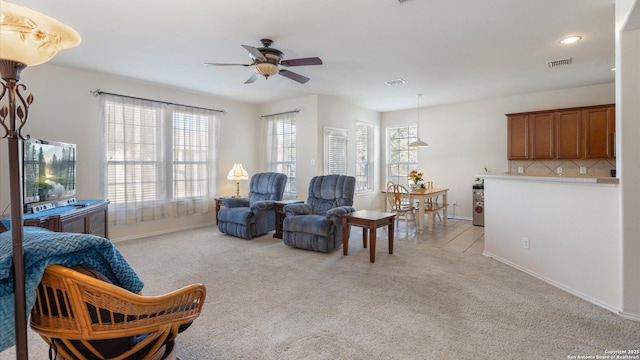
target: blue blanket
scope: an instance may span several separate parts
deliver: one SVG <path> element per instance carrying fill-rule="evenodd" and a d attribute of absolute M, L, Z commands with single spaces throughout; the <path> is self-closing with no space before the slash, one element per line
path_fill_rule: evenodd
<path fill-rule="evenodd" d="M 67 266 L 86 265 L 99 271 L 115 284 L 132 292 L 137 293 L 142 290 L 143 283 L 116 247 L 107 239 L 93 235 L 87 234 L 65 233 L 53 232 L 46 229 L 34 227 L 25 227 L 23 244 L 25 268 L 27 308 L 29 313 L 35 302 L 36 289 L 42 277 L 44 270 L 48 265 L 57 264 Z M 0 235 L 0 352 L 15 344 L 14 290 L 12 264 L 12 244 L 10 232 L 5 232 Z"/>

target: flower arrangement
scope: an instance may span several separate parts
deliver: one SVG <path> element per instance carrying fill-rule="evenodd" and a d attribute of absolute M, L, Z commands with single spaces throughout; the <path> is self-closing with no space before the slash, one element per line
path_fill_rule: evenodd
<path fill-rule="evenodd" d="M 414 170 L 413 169 L 410 173 L 408 178 L 415 184 L 420 187 L 424 187 L 424 184 L 421 183 L 424 181 L 423 175 L 424 177 L 424 173 L 420 171 Z"/>

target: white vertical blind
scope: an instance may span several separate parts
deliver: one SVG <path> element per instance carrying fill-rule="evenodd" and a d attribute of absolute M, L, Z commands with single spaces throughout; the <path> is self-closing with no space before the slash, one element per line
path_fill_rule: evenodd
<path fill-rule="evenodd" d="M 325 170 L 325 174 L 338 174 L 342 175 L 347 173 L 347 149 L 348 131 L 345 129 L 340 129 L 325 127 L 324 134 L 324 147 L 325 161 L 324 166 Z"/>
<path fill-rule="evenodd" d="M 373 137 L 374 126 L 362 123 L 357 123 L 356 128 L 356 191 L 372 191 L 374 187 Z"/>

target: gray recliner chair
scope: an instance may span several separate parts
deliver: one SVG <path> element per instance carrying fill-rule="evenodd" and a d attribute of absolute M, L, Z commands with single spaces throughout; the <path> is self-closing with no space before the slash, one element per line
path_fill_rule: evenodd
<path fill-rule="evenodd" d="M 342 175 L 313 176 L 309 184 L 307 203 L 288 204 L 284 208 L 286 216 L 283 223 L 283 241 L 287 246 L 323 252 L 328 252 L 342 246 L 342 215 L 356 211 L 352 206 L 355 188 L 355 177 Z"/>
<path fill-rule="evenodd" d="M 223 199 L 222 203 L 224 207 L 219 210 L 218 215 L 218 227 L 220 232 L 249 240 L 254 237 L 262 235 L 270 231 L 275 230 L 275 221 L 274 202 L 282 200 L 283 195 L 287 180 L 287 175 L 280 173 L 266 172 L 254 174 L 251 178 L 250 183 L 250 191 L 247 198 L 227 198 Z"/>

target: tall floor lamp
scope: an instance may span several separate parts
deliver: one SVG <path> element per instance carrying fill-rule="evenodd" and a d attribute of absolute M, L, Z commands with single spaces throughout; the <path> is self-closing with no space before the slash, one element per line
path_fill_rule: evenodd
<path fill-rule="evenodd" d="M 228 173 L 227 178 L 229 180 L 235 180 L 236 182 L 236 197 L 239 197 L 240 190 L 239 189 L 239 184 L 240 180 L 247 180 L 249 179 L 247 171 L 243 168 L 242 164 L 236 163 L 233 167 Z"/>
<path fill-rule="evenodd" d="M 28 109 L 33 101 L 33 96 L 29 93 L 25 99 L 21 91 L 26 89 L 25 85 L 19 84 L 22 72 L 26 67 L 45 63 L 63 49 L 77 46 L 80 42 L 80 35 L 68 26 L 53 18 L 30 9 L 0 0 L 0 74 L 2 78 L 0 98 L 0 122 L 5 131 L 3 138 L 8 138 L 11 228 L 14 284 L 14 296 L 16 355 L 17 359 L 28 359 L 27 340 L 27 319 L 24 258 L 22 243 L 23 239 L 23 196 L 21 163 L 22 155 L 22 142 L 30 136 L 24 137 L 21 132 L 28 119 Z M 7 94 L 8 105 L 2 104 Z"/>

